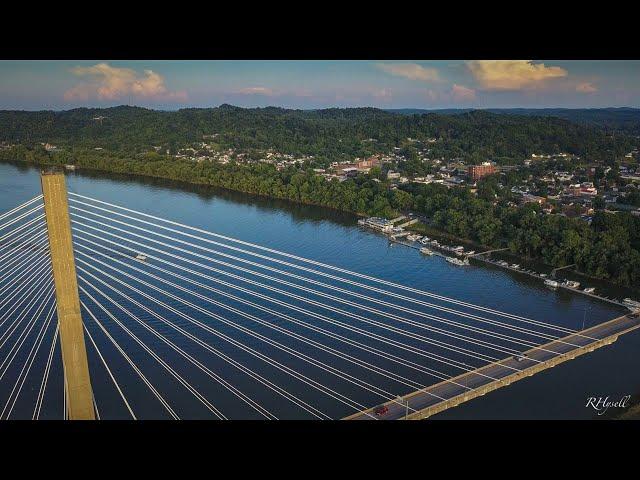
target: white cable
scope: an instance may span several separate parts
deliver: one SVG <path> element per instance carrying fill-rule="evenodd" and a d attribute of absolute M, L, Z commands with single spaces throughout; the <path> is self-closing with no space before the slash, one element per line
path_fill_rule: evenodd
<path fill-rule="evenodd" d="M 125 313 L 128 317 L 132 318 L 155 336 L 171 347 L 175 351 L 179 353 L 211 378 L 215 380 L 235 395 L 264 416 L 269 419 L 278 419 L 261 406 L 244 394 L 238 389 L 211 370 L 168 339 L 147 325 L 135 315 L 86 279 L 80 277 L 84 282 Z"/>
<path fill-rule="evenodd" d="M 44 277 L 37 277 L 37 275 L 41 275 L 50 269 L 50 265 L 45 259 L 41 259 L 34 264 L 28 269 L 22 272 L 0 290 L 0 294 L 4 294 L 6 290 L 14 285 L 34 269 L 35 269 L 31 276 L 40 280 Z M 26 288 L 32 287 L 33 285 L 30 277 L 17 286 L 10 295 L 0 302 L 0 310 L 4 309 L 12 299 Z M 6 312 L 0 316 L 1 319 L 9 315 Z M 0 327 L 5 323 L 6 319 L 0 322 Z"/>
<path fill-rule="evenodd" d="M 43 253 L 48 251 L 47 238 L 44 236 L 46 231 L 40 231 L 22 242 L 17 244 L 3 254 L 0 258 L 1 265 L 0 271 L 4 271 L 10 266 L 21 259 L 26 255 L 36 253 L 44 254 Z M 9 257 L 12 258 L 7 261 L 3 261 Z"/>
<path fill-rule="evenodd" d="M 3 273 L 0 279 L 0 284 L 4 283 L 15 271 L 23 267 L 28 263 L 33 261 L 37 256 L 42 255 L 42 251 L 34 250 L 29 252 L 28 252 L 21 256 L 16 256 L 11 260 L 4 265 L 0 270 L 11 268 Z M 38 246 L 44 246 L 44 242 L 46 242 L 46 238 L 37 243 Z"/>
<path fill-rule="evenodd" d="M 228 341 L 230 343 L 286 373 L 309 385 L 325 394 L 360 412 L 363 406 L 349 398 L 331 389 L 285 365 L 240 342 L 225 334 L 216 330 L 186 314 L 157 299 L 152 297 L 108 274 L 80 259 L 78 261 L 98 271 L 104 275 L 128 287 L 137 293 L 190 322 L 199 326 L 210 333 Z M 224 318 L 211 312 L 202 309 L 207 315 L 224 322 Z M 85 273 L 91 274 L 81 267 L 77 267 Z M 180 300 L 178 296 L 176 299 Z"/>
<path fill-rule="evenodd" d="M 388 378 L 404 384 L 413 388 L 419 387 L 424 388 L 426 386 L 369 363 L 316 341 L 302 336 L 294 332 L 256 318 L 254 321 L 275 330 L 322 349 L 350 362 L 358 364 Z M 331 338 L 337 339 L 344 342 L 345 338 L 323 329 L 310 327 L 309 325 L 285 314 L 281 313 L 221 291 L 170 271 L 153 265 L 147 264 L 146 266 L 172 275 L 180 279 L 193 284 L 222 296 L 226 297 L 270 314 L 296 324 L 309 328 L 313 331 L 325 334 Z M 142 273 L 149 274 L 139 269 L 118 260 L 111 259 L 119 263 Z M 215 304 L 227 309 L 227 306 L 216 301 Z M 114 249 L 106 249 L 117 253 Z M 215 302 L 207 298 L 208 302 Z M 76 243 L 77 247 L 83 244 Z"/>
<path fill-rule="evenodd" d="M 87 335 L 91 343 L 96 351 L 106 370 L 117 390 L 131 416 L 134 420 L 138 420 L 137 419 L 128 401 L 116 379 L 102 354 L 89 330 L 87 329 L 86 324 L 83 324 L 83 328 Z M 95 396 L 94 401 L 95 403 Z"/>
<path fill-rule="evenodd" d="M 26 325 L 24 330 L 20 334 L 0 366 L 0 370 L 4 368 L 0 374 L 0 379 L 1 381 L 18 353 L 24 344 L 28 336 L 35 326 L 37 319 L 41 314 L 47 304 L 54 294 L 54 289 L 52 285 L 43 298 L 45 299 L 37 310 L 30 321 Z"/>
<path fill-rule="evenodd" d="M 84 293 L 115 322 L 137 343 L 168 372 L 175 378 L 207 408 L 219 419 L 227 419 L 224 415 L 196 389 L 188 382 L 166 362 L 160 357 L 137 336 L 105 308 L 90 294 L 84 288 L 79 287 L 82 292 Z"/>
<path fill-rule="evenodd" d="M 385 337 L 375 337 L 369 332 L 329 318 L 311 311 L 297 307 L 293 305 L 238 286 L 206 275 L 201 273 L 159 258 L 154 256 L 148 256 L 154 259 L 189 272 L 215 282 L 243 292 L 248 294 L 288 308 L 303 314 L 320 320 L 366 336 L 368 338 L 373 338 L 384 343 L 393 344 L 385 339 Z M 405 362 L 413 363 L 405 359 L 393 356 L 392 361 L 403 360 L 399 363 L 412 368 L 416 368 L 424 373 L 430 373 L 421 369 L 418 364 L 409 365 Z M 207 268 L 207 266 L 171 254 L 167 254 L 195 264 Z M 101 239 L 113 244 L 115 243 L 105 239 Z M 83 232 L 95 237 L 98 237 L 86 232 Z M 85 241 L 90 241 L 83 238 L 81 239 Z M 363 344 L 355 345 L 361 347 Z M 101 248 L 108 248 L 101 245 Z M 382 351 L 378 350 L 379 355 Z M 389 356 L 384 357 L 389 359 Z"/>
<path fill-rule="evenodd" d="M 103 285 L 112 290 L 124 298 L 164 323 L 193 341 L 205 349 L 219 357 L 248 375 L 279 395 L 295 404 L 317 418 L 331 418 L 275 384 L 222 352 L 214 348 L 182 328 L 174 324 L 153 310 L 122 292 L 113 286 L 105 282 L 89 272 L 83 269 L 81 270 Z M 86 282 L 94 288 L 94 286 L 80 275 L 81 279 Z M 104 296 L 107 296 L 103 291 L 97 290 Z"/>
<path fill-rule="evenodd" d="M 148 245 L 139 243 L 121 236 L 92 227 L 88 225 L 81 224 L 81 225 L 128 242 L 145 247 L 146 249 L 156 251 L 161 253 L 204 268 L 245 282 L 250 283 L 269 290 L 275 291 L 284 295 L 334 311 L 370 323 L 371 321 L 363 317 L 315 302 L 305 297 L 301 297 L 297 295 L 257 282 L 197 262 L 167 252 Z M 488 331 L 474 327 L 467 326 L 466 328 L 473 331 L 480 330 L 487 335 L 521 344 L 530 347 L 537 347 L 538 344 L 528 342 L 506 335 Z M 214 261 L 208 257 L 179 248 L 168 245 L 171 248 L 177 249 L 193 255 Z M 82 230 L 80 232 L 110 243 L 115 244 L 114 242 Z M 149 257 L 158 259 L 154 255 Z M 216 279 L 217 282 L 224 283 L 220 280 Z M 557 352 L 549 351 L 552 353 L 557 354 Z M 391 327 L 386 327 L 386 329 L 391 329 Z"/>
<path fill-rule="evenodd" d="M 16 207 L 15 208 L 0 215 L 0 220 L 2 220 L 7 217 L 22 209 L 43 198 L 43 194 L 41 194 L 24 203 L 23 204 Z"/>
<path fill-rule="evenodd" d="M 269 338 L 238 325 L 230 321 L 225 321 L 224 323 L 249 335 L 290 354 L 307 362 L 357 386 L 370 392 L 383 397 L 388 400 L 394 400 L 398 395 L 389 392 L 318 360 Z M 267 323 L 261 321 L 255 317 L 239 310 L 230 307 L 184 288 L 153 275 L 157 279 L 174 287 L 221 307 L 225 308 L 250 320 L 257 322 L 266 326 L 271 326 Z M 328 350 L 324 349 L 325 353 Z"/>
<path fill-rule="evenodd" d="M 22 233 L 16 238 L 5 244 L 0 246 L 0 251 L 3 251 L 8 248 L 14 245 L 21 240 L 26 239 L 17 245 L 22 246 L 27 245 L 34 239 L 33 234 L 40 229 L 41 233 L 39 234 L 46 232 L 46 226 L 42 222 L 38 224 L 32 225 L 29 229 Z M 4 252 L 0 258 L 3 259 L 7 257 L 9 252 Z M 15 251 L 17 247 L 13 247 L 10 251 Z"/>
<path fill-rule="evenodd" d="M 40 416 L 41 410 L 45 395 L 55 349 L 56 349 L 59 332 L 59 326 L 56 321 L 56 326 L 44 372 L 33 413 L 32 420 L 38 420 Z M 55 305 L 55 299 L 54 301 L 54 307 Z"/>
<path fill-rule="evenodd" d="M 105 335 L 116 348 L 146 385 L 165 408 L 175 421 L 180 419 L 168 403 L 164 398 L 147 378 L 141 370 L 137 366 L 120 346 L 115 339 L 111 336 L 107 330 L 81 299 L 81 305 L 89 314 L 89 315 L 96 323 Z M 98 303 L 95 304 L 100 306 Z"/>
<path fill-rule="evenodd" d="M 318 418 L 323 418 L 322 415 L 313 412 L 314 408 L 304 402 L 271 382 L 267 379 L 256 373 L 222 352 L 214 348 L 180 327 L 173 324 L 160 315 L 154 310 L 150 309 L 119 290 L 88 272 L 85 272 L 97 281 L 115 292 L 124 298 L 142 309 L 168 326 L 182 334 L 202 347 L 240 370 L 280 395 Z M 80 278 L 95 289 L 96 287 L 85 279 L 80 274 Z M 107 296 L 103 291 L 97 290 L 104 296 Z M 303 405 L 297 402 L 301 402 Z"/>
<path fill-rule="evenodd" d="M 4 407 L 0 415 L 0 420 L 11 403 L 11 405 L 5 419 L 9 419 L 11 415 L 26 381 L 44 339 L 47 330 L 51 323 L 55 308 L 55 304 L 53 304 L 49 311 L 44 321 L 24 364 L 16 382 Z M 17 391 L 11 402 L 11 399 L 17 387 Z"/>
<path fill-rule="evenodd" d="M 252 371 L 224 353 L 220 352 L 219 356 L 260 382 L 261 383 L 306 411 L 319 419 L 330 419 L 330 417 L 297 397 L 278 386 L 274 384 L 264 377 Z M 128 300 L 172 328 L 178 331 L 192 340 L 196 343 L 214 354 L 218 354 L 218 351 L 209 345 L 180 327 L 167 320 L 155 311 L 136 301 L 109 284 L 105 282 L 81 267 L 77 267 L 83 272 Z M 86 281 L 82 276 L 79 277 Z"/>
<path fill-rule="evenodd" d="M 237 270 L 245 271 L 253 275 L 261 276 L 280 283 L 287 283 L 283 280 L 279 279 L 251 270 L 242 267 L 209 257 L 175 246 L 116 227 L 81 215 L 73 214 L 75 216 L 121 232 L 177 250 L 182 251 L 201 258 L 233 268 Z M 557 336 L 542 333 L 516 326 L 455 310 L 449 309 L 445 307 L 435 307 L 431 304 L 427 304 L 434 308 L 492 325 L 549 340 L 557 340 Z M 203 247 L 197 245 L 172 238 L 146 229 L 141 229 L 149 233 L 154 234 L 181 243 L 220 255 L 233 258 L 246 263 L 254 263 L 231 256 Z M 389 303 L 396 309 L 407 310 L 414 314 L 433 319 L 441 318 L 394 305 Z M 264 266 L 261 266 L 262 268 L 275 270 L 279 273 L 290 276 L 293 274 Z M 122 238 L 115 234 L 93 227 L 94 229 L 118 238 Z M 335 287 L 325 284 L 321 284 L 327 288 L 335 290 Z M 307 288 L 294 284 L 290 284 L 299 289 L 303 289 Z M 76 222 L 85 227 L 92 228 L 91 226 L 80 222 Z M 127 242 L 136 243 L 130 239 L 123 239 Z M 371 301 L 380 302 L 376 298 Z M 119 223 L 123 223 L 116 220 L 111 220 Z"/>
<path fill-rule="evenodd" d="M 381 337 L 388 343 L 416 354 L 433 360 L 428 353 L 400 342 L 395 342 L 384 337 Z M 98 271 L 104 275 L 126 286 L 140 294 L 146 297 L 146 294 L 127 283 L 121 281 L 94 266 L 89 264 L 81 259 L 77 259 L 81 262 Z M 426 367 L 432 375 L 440 379 L 449 379 L 450 376 L 436 370 Z M 113 267 L 110 267 L 126 277 L 132 278 L 141 283 L 146 284 L 146 282 L 140 280 L 136 277 L 134 277 L 120 270 Z M 368 332 L 371 336 L 376 337 L 376 334 Z M 93 259 L 101 264 L 103 262 Z M 168 297 L 172 294 L 165 293 Z M 157 287 L 151 287 L 149 288 L 157 289 Z M 451 367 L 456 365 L 450 364 Z M 446 363 L 446 360 L 441 362 Z"/>
<path fill-rule="evenodd" d="M 0 241 L 2 241 L 18 232 L 27 227 L 45 218 L 45 214 L 41 214 L 38 216 L 33 218 L 26 222 L 22 224 L 18 227 L 5 234 L 0 237 Z M 0 231 L 11 225 L 33 214 L 42 207 L 38 207 L 30 211 L 25 213 L 18 217 L 0 226 Z"/>
<path fill-rule="evenodd" d="M 293 259 L 361 278 L 415 293 L 471 308 L 514 319 L 543 324 L 551 328 L 558 328 L 557 326 L 537 321 L 524 317 L 472 304 L 440 295 L 391 282 L 319 262 L 255 244 L 183 224 L 133 210 L 89 197 L 73 193 L 72 195 L 149 218 L 209 235 Z M 142 220 L 131 217 L 90 204 L 71 199 L 71 201 L 102 210 L 135 220 L 142 223 Z M 227 248 L 234 249 L 256 256 L 256 253 L 223 244 L 218 244 Z M 362 284 L 363 288 L 371 289 L 373 287 Z M 298 265 L 288 264 L 295 268 L 303 268 Z M 382 290 L 381 293 L 388 294 L 392 292 Z M 313 271 L 317 274 L 326 275 L 322 272 Z M 339 277 L 335 278 L 344 281 L 348 281 Z M 265 257 L 274 261 L 278 261 L 270 257 Z M 568 329 L 570 334 L 576 331 Z M 176 230 L 176 233 L 187 234 Z M 408 301 L 416 301 L 408 297 Z M 205 241 L 214 242 L 206 239 L 201 239 Z M 161 228 L 168 228 L 153 224 Z"/>
<path fill-rule="evenodd" d="M 21 304 L 22 305 L 26 300 L 29 294 L 39 286 L 41 285 L 40 292 L 45 288 L 47 284 L 52 282 L 53 280 L 48 278 L 48 276 L 43 276 L 31 284 L 25 283 L 25 290 L 18 301 L 7 311 L 3 314 L 0 318 L 5 318 L 0 323 L 0 327 L 4 325 L 11 317 Z M 4 336 L 11 333 L 7 333 L 11 327 L 17 320 L 16 318 L 10 325 L 4 333 L 0 335 L 0 339 L 4 338 Z M 25 308 L 22 312 L 22 315 L 29 309 Z M 5 343 L 4 342 L 0 345 L 0 350 Z M 42 283 L 48 280 L 49 283 Z M 31 306 L 28 307 L 30 310 Z"/>

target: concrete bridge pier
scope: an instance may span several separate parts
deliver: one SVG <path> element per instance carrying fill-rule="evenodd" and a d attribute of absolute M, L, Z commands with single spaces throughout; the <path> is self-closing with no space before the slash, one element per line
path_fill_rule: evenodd
<path fill-rule="evenodd" d="M 66 187 L 64 174 L 56 172 L 42 172 L 41 181 L 50 249 L 50 254 L 56 294 L 58 322 L 64 372 L 66 380 L 65 387 L 68 417 L 72 420 L 95 420 L 95 413 L 83 329 L 74 256 Z"/>

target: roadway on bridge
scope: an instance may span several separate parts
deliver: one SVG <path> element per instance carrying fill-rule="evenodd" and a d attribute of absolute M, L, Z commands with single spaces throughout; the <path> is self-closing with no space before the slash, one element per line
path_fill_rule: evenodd
<path fill-rule="evenodd" d="M 412 393 L 394 401 L 385 403 L 389 411 L 375 418 L 383 420 L 393 420 L 404 419 L 408 413 L 410 418 L 425 418 L 433 414 L 427 411 L 431 407 L 436 407 L 460 395 L 468 393 L 472 399 L 480 395 L 473 395 L 469 389 L 477 389 L 492 385 L 496 388 L 507 385 L 512 381 L 516 381 L 521 378 L 510 379 L 507 383 L 500 380 L 514 375 L 514 369 L 525 370 L 524 376 L 530 376 L 541 370 L 555 365 L 547 365 L 549 361 L 563 354 L 561 361 L 566 361 L 590 350 L 589 346 L 602 347 L 602 340 L 609 339 L 615 340 L 617 336 L 640 327 L 640 320 L 638 316 L 625 315 L 620 317 L 527 351 L 527 358 L 521 361 L 511 357 L 434 385 L 428 388 Z M 346 420 L 371 420 L 375 407 L 347 417 Z"/>

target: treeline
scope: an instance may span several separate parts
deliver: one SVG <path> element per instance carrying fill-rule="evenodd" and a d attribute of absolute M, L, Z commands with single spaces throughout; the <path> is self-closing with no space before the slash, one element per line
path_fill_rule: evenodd
<path fill-rule="evenodd" d="M 640 135 L 640 109 L 622 107 L 624 108 L 531 108 L 492 108 L 483 110 L 492 113 L 510 115 L 546 117 L 555 117 L 564 119 L 574 123 L 598 127 L 608 131 L 632 135 Z M 393 109 L 388 111 L 409 115 L 413 114 L 436 113 L 453 115 L 468 113 L 472 109 L 441 109 L 435 110 L 413 109 Z"/>
<path fill-rule="evenodd" d="M 214 139 L 206 140 L 215 143 L 221 148 L 274 150 L 295 155 L 312 155 L 332 160 L 389 152 L 392 148 L 406 146 L 408 138 L 424 141 L 432 139 L 438 140 L 428 145 L 430 158 L 461 158 L 473 163 L 498 159 L 503 163 L 520 161 L 534 153 L 550 154 L 562 152 L 578 155 L 589 161 L 606 161 L 610 163 L 632 149 L 638 139 L 623 135 L 614 136 L 594 127 L 575 124 L 559 118 L 497 114 L 484 111 L 472 111 L 459 114 L 444 114 L 434 113 L 407 115 L 371 108 L 308 110 L 290 110 L 274 107 L 247 109 L 226 105 L 216 108 L 157 111 L 136 107 L 118 107 L 103 109 L 78 109 L 66 111 L 0 111 L 0 141 L 31 145 L 41 142 L 86 148 L 101 148 L 133 154 L 149 151 L 152 146 L 161 146 L 172 153 L 189 143 L 201 141 L 204 135 L 218 134 Z"/>
<path fill-rule="evenodd" d="M 596 211 L 591 224 L 577 218 L 543 214 L 539 205 L 531 204 L 520 207 L 510 207 L 506 198 L 499 199 L 494 206 L 496 192 L 490 178 L 479 184 L 477 197 L 467 189 L 446 189 L 439 185 L 411 186 L 414 209 L 425 214 L 433 220 L 434 226 L 459 237 L 472 240 L 491 247 L 509 247 L 512 252 L 555 266 L 576 264 L 579 271 L 598 278 L 606 279 L 627 286 L 638 286 L 640 282 L 640 219 L 628 213 L 609 214 L 601 210 Z"/>
<path fill-rule="evenodd" d="M 232 163 L 225 165 L 207 162 L 197 163 L 172 159 L 158 155 L 135 159 L 126 156 L 100 152 L 88 151 L 74 153 L 74 163 L 81 167 L 120 173 L 144 175 L 219 187 L 367 215 L 392 216 L 399 211 L 414 210 L 431 218 L 435 226 L 451 234 L 492 247 L 507 246 L 514 252 L 558 267 L 575 263 L 581 272 L 630 287 L 640 285 L 640 218 L 624 213 L 613 215 L 598 210 L 591 225 L 581 220 L 554 215 L 543 215 L 537 203 L 518 208 L 508 205 L 508 193 L 499 193 L 495 180 L 489 177 L 479 182 L 477 196 L 465 188 L 448 189 L 438 184 L 423 185 L 413 184 L 403 189 L 392 190 L 385 181 L 376 181 L 367 174 L 341 182 L 335 180 L 329 181 L 308 171 L 293 167 L 280 171 L 270 164 L 243 165 Z M 0 152 L 0 160 L 18 160 L 41 164 L 64 164 L 69 162 L 68 153 L 47 154 L 42 148 L 30 149 L 22 147 Z"/>

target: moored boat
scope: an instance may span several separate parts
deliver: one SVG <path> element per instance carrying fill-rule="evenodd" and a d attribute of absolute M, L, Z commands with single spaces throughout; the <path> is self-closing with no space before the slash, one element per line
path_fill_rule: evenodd
<path fill-rule="evenodd" d="M 546 279 L 544 283 L 546 286 L 556 289 L 554 288 L 558 288 L 560 284 L 557 281 L 549 279 Z"/>
<path fill-rule="evenodd" d="M 458 258 L 454 257 L 446 257 L 446 261 L 455 265 L 462 266 L 469 265 L 469 260 L 466 258 L 462 260 Z"/>
<path fill-rule="evenodd" d="M 625 298 L 623 301 L 624 305 L 628 308 L 632 310 L 640 309 L 640 302 L 633 300 L 630 298 Z"/>

